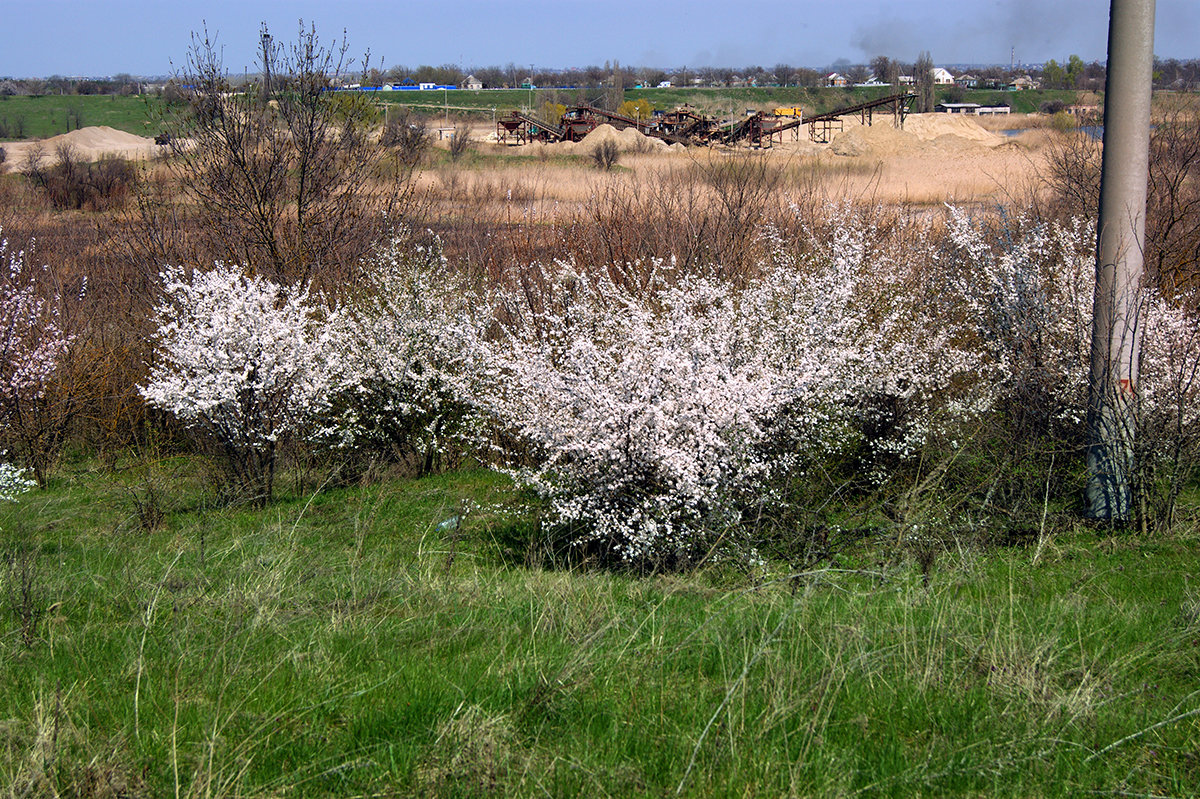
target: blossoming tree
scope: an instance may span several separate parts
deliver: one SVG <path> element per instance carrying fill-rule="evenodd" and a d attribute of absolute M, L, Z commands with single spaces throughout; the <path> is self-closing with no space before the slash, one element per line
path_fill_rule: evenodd
<path fill-rule="evenodd" d="M 263 277 L 248 277 L 240 267 L 218 263 L 210 270 L 189 273 L 171 266 L 161 272 L 165 299 L 155 310 L 157 350 L 148 381 L 140 390 L 147 403 L 170 412 L 214 443 L 223 455 L 233 481 L 246 499 L 263 505 L 271 499 L 279 445 L 312 422 L 329 392 L 335 347 L 329 312 L 318 303 L 311 303 L 307 292 L 287 289 Z"/>
<path fill-rule="evenodd" d="M 7 241 L 0 236 L 0 335 L 0 428 L 7 428 L 40 485 L 44 484 L 49 461 L 48 453 L 38 446 L 38 405 L 45 398 L 48 387 L 71 341 L 60 325 L 56 308 L 38 293 L 35 280 L 26 263 L 26 252 L 10 250 Z"/>

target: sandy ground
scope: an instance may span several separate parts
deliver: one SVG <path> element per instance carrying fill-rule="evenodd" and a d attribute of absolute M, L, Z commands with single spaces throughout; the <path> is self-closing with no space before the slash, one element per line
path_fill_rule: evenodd
<path fill-rule="evenodd" d="M 40 166 L 47 167 L 57 163 L 59 147 L 69 145 L 82 161 L 95 161 L 105 156 L 116 156 L 128 159 L 140 160 L 152 157 L 158 149 L 153 139 L 142 137 L 104 126 L 83 128 L 39 141 L 6 142 L 2 144 L 8 154 L 4 166 L 13 170 L 24 170 L 32 153 L 41 152 Z"/>

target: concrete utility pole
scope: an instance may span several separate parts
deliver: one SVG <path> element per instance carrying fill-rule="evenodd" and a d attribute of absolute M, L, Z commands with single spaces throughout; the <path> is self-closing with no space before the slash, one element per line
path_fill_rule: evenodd
<path fill-rule="evenodd" d="M 272 37 L 264 27 L 261 32 L 260 37 L 262 53 L 262 61 L 264 81 L 263 86 L 263 103 L 269 103 L 271 92 L 271 77 L 270 73 L 272 42 Z"/>
<path fill-rule="evenodd" d="M 1111 0 L 1104 122 L 1104 137 L 1089 394 L 1087 513 L 1090 518 L 1121 524 L 1130 520 L 1140 328 L 1139 319 L 1147 196 L 1155 0 Z"/>

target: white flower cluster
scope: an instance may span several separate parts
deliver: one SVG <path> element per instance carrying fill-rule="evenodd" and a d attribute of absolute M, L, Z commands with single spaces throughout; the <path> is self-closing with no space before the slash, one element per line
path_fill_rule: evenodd
<path fill-rule="evenodd" d="M 440 248 L 413 243 L 404 230 L 378 249 L 365 265 L 371 284 L 356 301 L 341 308 L 336 317 L 334 335 L 340 342 L 338 359 L 330 362 L 332 387 L 314 439 L 341 448 L 360 446 L 393 446 L 426 455 L 443 449 L 461 413 L 458 384 L 464 343 L 475 336 L 470 327 L 478 317 L 467 306 L 469 297 L 449 278 Z"/>
<path fill-rule="evenodd" d="M 979 379 L 990 383 L 995 397 L 1021 403 L 1025 409 L 1036 408 L 1047 422 L 1079 426 L 1086 418 L 1094 284 L 1094 225 L 1077 218 L 1067 225 L 1031 225 L 1027 220 L 1012 220 L 1012 227 L 1026 231 L 990 241 L 979 225 L 958 209 L 949 209 L 949 249 L 943 256 L 947 296 L 952 299 L 954 315 L 963 320 L 970 347 L 979 354 Z"/>
<path fill-rule="evenodd" d="M 909 231 L 881 231 L 851 209 L 835 209 L 830 231 L 812 235 L 802 248 L 767 231 L 772 257 L 757 281 L 738 291 L 725 282 L 693 277 L 672 280 L 670 265 L 658 264 L 645 289 L 634 292 L 561 263 L 541 274 L 540 302 L 530 302 L 527 291 L 495 299 L 502 333 L 477 339 L 475 399 L 479 411 L 542 455 L 540 462 L 512 472 L 548 499 L 553 520 L 578 530 L 577 541 L 599 541 L 624 559 L 673 558 L 705 552 L 716 539 L 735 545 L 754 503 L 775 501 L 774 487 L 833 455 L 867 452 L 863 467 L 884 480 L 887 459 L 915 457 L 936 441 L 957 448 L 968 426 L 1033 398 L 1043 408 L 1048 424 L 1077 425 L 1086 415 L 1094 230 L 1084 223 L 1036 226 L 1020 220 L 998 235 L 952 210 L 947 241 L 926 224 Z M 1147 331 L 1141 394 L 1146 412 L 1189 423 L 1200 411 L 1194 377 L 1200 368 L 1198 319 L 1146 292 L 1142 314 Z"/>
<path fill-rule="evenodd" d="M 475 339 L 474 400 L 477 410 L 543 458 L 537 466 L 512 470 L 517 479 L 547 496 L 553 521 L 579 529 L 578 541 L 595 541 L 628 559 L 695 556 L 706 543 L 702 531 L 733 528 L 740 521 L 738 499 L 759 494 L 767 465 L 755 451 L 764 436 L 762 421 L 774 415 L 785 396 L 778 371 L 769 367 L 762 351 L 746 336 L 751 330 L 729 285 L 695 277 L 635 294 L 604 277 L 590 277 L 562 264 L 545 274 L 544 303 L 532 308 L 523 292 L 498 296 L 500 333 Z"/>
<path fill-rule="evenodd" d="M 187 274 L 178 267 L 167 267 L 162 274 L 165 299 L 156 310 L 156 356 L 147 383 L 139 389 L 147 402 L 213 434 L 223 446 L 247 450 L 272 449 L 279 439 L 313 420 L 326 401 L 333 383 L 331 365 L 337 344 L 331 312 L 311 301 L 306 291 L 290 291 L 264 278 L 247 276 L 242 268 L 218 263 L 211 270 Z"/>
<path fill-rule="evenodd" d="M 367 443 L 414 443 L 423 448 L 438 445 L 449 405 L 459 393 L 452 384 L 460 371 L 451 369 L 456 343 L 465 339 L 454 331 L 466 318 L 455 311 L 455 296 L 436 280 L 440 253 L 406 249 L 406 239 L 381 249 L 371 264 L 376 284 L 353 304 L 334 305 L 301 289 L 287 288 L 262 277 L 248 276 L 243 268 L 218 263 L 211 270 L 188 273 L 174 266 L 162 270 L 164 301 L 156 308 L 156 356 L 147 382 L 139 389 L 146 401 L 211 436 L 226 456 L 234 476 L 260 499 L 268 497 L 278 443 L 296 437 L 321 446 L 347 447 Z"/>
<path fill-rule="evenodd" d="M 989 391 L 997 399 L 1037 410 L 1047 422 L 1081 431 L 1087 415 L 1093 304 L 1095 287 L 1094 224 L 1077 219 L 1067 225 L 1031 225 L 1028 220 L 1013 220 L 1012 227 L 1023 232 L 989 242 L 981 227 L 957 209 L 951 209 L 947 292 L 965 325 L 969 346 L 978 353 L 977 384 L 991 383 Z M 1179 437 L 1200 429 L 1200 320 L 1185 308 L 1196 308 L 1194 299 L 1181 295 L 1170 299 L 1150 288 L 1142 288 L 1137 302 L 1141 341 L 1139 382 L 1136 395 L 1140 427 L 1145 429 L 1138 444 L 1144 454 L 1181 444 Z"/>
<path fill-rule="evenodd" d="M 25 470 L 16 467 L 9 463 L 0 461 L 0 502 L 7 502 L 16 501 L 17 496 L 33 487 L 36 484 L 25 476 Z"/>

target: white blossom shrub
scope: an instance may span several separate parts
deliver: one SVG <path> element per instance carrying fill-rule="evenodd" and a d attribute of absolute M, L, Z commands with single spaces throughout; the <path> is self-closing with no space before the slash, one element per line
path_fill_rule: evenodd
<path fill-rule="evenodd" d="M 1095 225 L 1077 218 L 1066 224 L 1033 224 L 1026 220 L 1014 220 L 1011 228 L 989 236 L 981 225 L 957 208 L 949 209 L 948 249 L 941 255 L 948 293 L 954 299 L 949 312 L 962 318 L 979 361 L 979 379 L 988 381 L 997 399 L 1006 402 L 1005 412 L 1032 416 L 1037 432 L 1049 433 L 1054 425 L 1081 434 L 1086 415 L 1094 276 Z"/>
<path fill-rule="evenodd" d="M 775 467 L 755 451 L 764 434 L 763 420 L 773 415 L 785 398 L 779 375 L 747 341 L 748 329 L 730 285 L 695 277 L 635 295 L 604 277 L 592 277 L 560 264 L 544 271 L 544 302 L 532 307 L 525 296 L 515 292 L 498 298 L 500 332 L 476 338 L 474 400 L 478 409 L 539 458 L 537 465 L 511 468 L 519 483 L 539 491 L 547 500 L 550 523 L 573 530 L 572 540 L 627 562 L 673 564 L 702 558 L 725 532 L 729 548 L 735 548 L 745 498 L 762 496 L 765 476 Z"/>
<path fill-rule="evenodd" d="M 15 502 L 18 496 L 37 484 L 25 476 L 25 470 L 6 462 L 0 461 L 0 502 Z"/>
<path fill-rule="evenodd" d="M 944 237 L 932 222 L 897 221 L 891 230 L 845 207 L 832 209 L 828 225 L 798 243 L 766 230 L 768 260 L 748 285 L 678 271 L 671 262 L 634 265 L 624 271 L 642 276 L 638 289 L 566 263 L 529 266 L 514 288 L 476 294 L 454 276 L 438 248 L 418 248 L 403 234 L 379 249 L 367 266 L 374 284 L 340 308 L 223 265 L 206 272 L 163 271 L 165 300 L 156 311 L 158 356 L 142 396 L 212 438 L 249 496 L 268 499 L 278 443 L 292 436 L 348 449 L 383 446 L 415 453 L 426 468 L 450 438 L 472 427 L 518 483 L 544 497 L 547 521 L 571 543 L 622 562 L 653 567 L 679 566 L 712 556 L 757 558 L 755 525 L 766 509 L 793 502 L 792 486 L 843 460 L 861 473 L 867 487 L 880 487 L 908 463 L 923 464 L 960 449 L 983 428 L 999 447 L 1028 434 L 1054 448 L 1075 447 L 1086 413 L 1094 231 L 1087 224 L 1017 224 L 992 230 L 951 209 Z M 1149 462 L 1183 462 L 1194 449 L 1200 404 L 1195 383 L 1200 325 L 1182 306 L 1146 291 L 1142 317 L 1146 332 L 1139 400 Z"/>
<path fill-rule="evenodd" d="M 964 213 L 950 209 L 948 249 L 942 254 L 954 313 L 965 321 L 971 347 L 979 354 L 978 383 L 990 383 L 995 400 L 995 425 L 1010 452 L 1029 446 L 1069 453 L 1082 451 L 1086 429 L 1095 275 L 1095 228 L 1091 222 L 1077 219 L 1059 225 L 1019 219 L 990 236 Z M 1139 382 L 1134 396 L 1136 429 L 1131 431 L 1136 449 L 1138 493 L 1157 507 L 1142 507 L 1168 524 L 1179 492 L 1194 472 L 1200 450 L 1200 388 L 1196 380 L 1200 365 L 1200 322 L 1193 297 L 1167 297 L 1145 285 L 1137 302 L 1141 346 Z"/>
<path fill-rule="evenodd" d="M 1192 310 L 1198 306 L 1194 296 L 1176 297 L 1172 303 L 1154 291 L 1148 290 L 1143 294 L 1143 334 L 1140 358 L 1140 380 L 1136 394 L 1137 428 L 1134 432 L 1136 459 L 1135 489 L 1141 501 L 1143 514 L 1153 516 L 1146 521 L 1166 530 L 1174 524 L 1177 501 L 1200 469 L 1200 320 Z"/>
<path fill-rule="evenodd" d="M 403 230 L 374 252 L 364 265 L 371 284 L 353 301 L 343 306 L 334 332 L 342 341 L 319 431 L 320 439 L 339 450 L 381 451 L 398 459 L 415 458 L 419 471 L 426 474 L 455 444 L 467 416 L 458 383 L 463 373 L 464 344 L 475 336 L 468 328 L 479 318 L 469 307 L 470 295 L 449 272 L 439 246 L 416 244 Z"/>
<path fill-rule="evenodd" d="M 35 278 L 27 264 L 25 251 L 10 249 L 7 240 L 0 235 L 0 376 L 0 424 L 19 445 L 26 462 L 31 465 L 38 482 L 44 482 L 49 456 L 38 445 L 39 404 L 44 400 L 49 385 L 67 352 L 71 339 L 61 327 L 57 308 L 38 293 Z"/>
<path fill-rule="evenodd" d="M 483 370 L 475 392 L 479 410 L 543 455 L 535 466 L 514 470 L 517 480 L 546 496 L 552 522 L 575 530 L 575 543 L 596 543 L 624 560 L 673 564 L 706 555 L 719 540 L 725 553 L 752 554 L 745 523 L 763 505 L 787 500 L 778 491 L 787 477 L 802 477 L 814 465 L 861 447 L 905 457 L 918 453 L 925 439 L 954 420 L 986 410 L 991 397 L 955 388 L 972 381 L 977 358 L 954 340 L 958 331 L 908 293 L 911 264 L 902 252 L 868 244 L 870 226 L 847 212 L 831 240 L 814 242 L 799 255 L 782 238 L 771 241 L 774 256 L 759 279 L 740 291 L 726 282 L 700 277 L 676 277 L 661 263 L 650 290 L 638 294 L 562 263 L 543 272 L 542 302 L 530 302 L 526 293 L 505 296 L 501 304 L 502 334 L 479 340 Z M 907 407 L 880 436 L 867 433 L 879 420 L 884 397 Z"/>
<path fill-rule="evenodd" d="M 1083 222 L 987 228 L 952 209 L 945 238 L 927 222 L 904 234 L 876 229 L 869 218 L 834 208 L 830 225 L 799 246 L 767 231 L 771 254 L 759 278 L 740 290 L 715 279 L 673 276 L 669 265 L 659 263 L 645 291 L 633 292 L 567 264 L 545 267 L 520 290 L 492 298 L 496 323 L 490 335 L 473 334 L 473 355 L 460 361 L 475 371 L 472 400 L 510 436 L 498 439 L 511 463 L 533 451 L 533 463 L 510 469 L 519 482 L 547 498 L 550 522 L 570 530 L 575 544 L 595 545 L 627 562 L 681 564 L 715 550 L 749 557 L 755 548 L 746 528 L 757 507 L 789 501 L 785 482 L 804 478 L 851 452 L 871 484 L 882 485 L 898 466 L 954 456 L 972 437 L 989 436 L 1001 448 L 1023 434 L 1037 437 L 1043 450 L 1078 449 L 1086 413 L 1094 230 Z M 1200 409 L 1194 378 L 1199 367 L 1196 318 L 1147 291 L 1142 314 L 1147 332 L 1140 397 L 1143 420 L 1187 432 Z M 1158 435 L 1141 446 L 1146 452 L 1181 439 Z"/>
<path fill-rule="evenodd" d="M 1018 235 L 990 238 L 966 214 L 951 208 L 949 238 L 951 246 L 943 258 L 954 262 L 945 270 L 958 313 L 963 316 L 981 362 L 978 372 L 993 383 L 997 396 L 1044 409 L 1045 419 L 1077 426 L 1086 420 L 1095 277 L 1095 226 L 1089 221 L 1076 219 L 1064 224 L 1037 224 L 1019 219 L 1014 225 Z M 1148 286 L 1141 288 L 1138 308 L 1142 347 L 1138 395 L 1142 413 L 1154 417 L 1165 415 L 1186 426 L 1198 410 L 1191 372 L 1200 366 L 1200 352 L 1195 345 L 1200 328 L 1195 314 L 1185 309 L 1197 307 L 1193 297 L 1168 297 Z"/>
<path fill-rule="evenodd" d="M 979 358 L 963 344 L 963 326 L 938 303 L 930 302 L 925 266 L 936 256 L 929 246 L 918 249 L 896 237 L 880 236 L 870 219 L 845 206 L 833 208 L 826 230 L 808 233 L 803 248 L 767 233 L 771 246 L 771 265 L 760 281 L 743 294 L 747 319 L 760 339 L 756 344 L 790 379 L 794 410 L 783 422 L 801 426 L 807 438 L 834 425 L 845 430 L 840 446 L 862 445 L 877 457 L 885 454 L 905 458 L 918 453 L 928 438 L 987 409 L 993 400 L 989 387 L 975 380 Z"/>
<path fill-rule="evenodd" d="M 188 273 L 175 266 L 162 270 L 164 300 L 155 308 L 156 350 L 148 381 L 139 390 L 149 404 L 167 411 L 214 443 L 224 457 L 234 483 L 247 500 L 265 504 L 271 497 L 279 444 L 310 426 L 325 406 L 332 384 L 339 342 L 333 313 L 311 299 L 306 291 L 286 288 L 262 277 L 247 276 L 241 267 L 217 263 L 212 269 Z"/>

